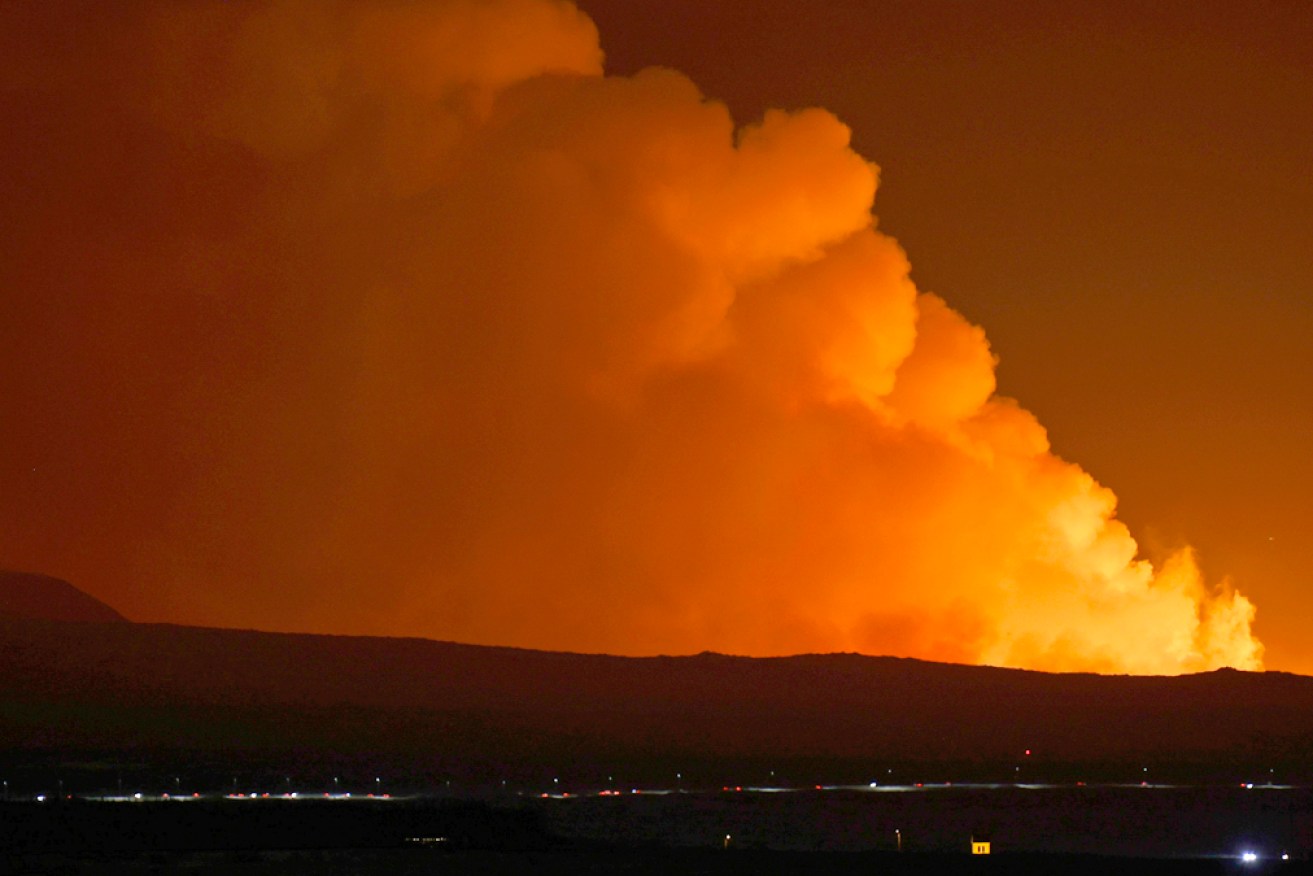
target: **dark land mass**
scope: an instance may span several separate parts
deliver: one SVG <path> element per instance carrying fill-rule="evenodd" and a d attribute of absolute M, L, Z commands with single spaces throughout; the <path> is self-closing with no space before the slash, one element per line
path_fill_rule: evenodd
<path fill-rule="evenodd" d="M 714 655 L 641 658 L 556 653 L 419 640 L 266 633 L 126 622 L 68 594 L 72 585 L 34 576 L 6 576 L 6 591 L 28 594 L 0 615 L 0 870 L 139 873 L 184 867 L 198 872 L 509 873 L 972 873 L 1241 872 L 1233 850 L 1255 838 L 1305 864 L 1313 847 L 1313 803 L 1305 786 L 1313 783 L 1313 677 L 1227 670 L 1180 677 L 1065 675 L 844 654 L 759 659 Z M 293 789 L 393 793 L 392 801 L 224 800 L 217 792 Z M 1002 782 L 1002 789 L 940 788 L 932 792 L 812 791 L 812 784 L 931 783 Z M 86 797 L 135 790 L 203 795 L 187 802 L 102 803 Z M 978 860 L 961 853 L 966 838 L 982 828 L 1011 853 Z M 683 790 L 669 795 L 587 796 L 586 792 L 613 787 Z M 450 839 L 439 848 L 407 846 L 405 836 L 441 832 Z M 725 785 L 794 787 L 792 794 L 740 794 Z M 1242 872 L 1287 872 L 1291 865 L 1271 858 Z M 1209 784 L 1191 789 L 1140 790 L 1140 782 Z M 908 831 L 910 854 L 893 853 L 894 826 Z M 715 848 L 730 828 L 747 847 Z M 1175 851 L 1216 859 L 1167 860 Z M 1257 783 L 1251 797 L 1237 783 Z"/>
<path fill-rule="evenodd" d="M 439 873 L 459 876 L 703 876 L 969 876 L 974 873 L 1049 876 L 1208 876 L 1288 874 L 1308 873 L 1306 864 L 1269 862 L 1249 866 L 1226 860 L 1143 860 L 1097 856 L 1025 855 L 977 859 L 964 855 L 897 855 L 886 853 L 829 853 L 749 851 L 727 853 L 713 850 L 561 850 L 527 853 L 487 850 L 434 853 L 426 849 L 396 850 L 233 852 L 107 856 L 40 855 L 15 861 L 20 873 L 91 873 L 108 876 L 178 872 L 248 876 L 320 876 L 324 874 L 350 874 L 354 876 L 402 876 Z"/>
<path fill-rule="evenodd" d="M 185 764 L 194 772 L 209 764 L 330 774 L 410 776 L 419 787 L 437 780 L 494 784 L 560 777 L 570 783 L 669 781 L 678 770 L 686 787 L 765 783 L 777 769 L 794 783 L 864 781 L 889 774 L 905 780 L 1200 781 L 1313 781 L 1313 677 L 1225 670 L 1175 678 L 1057 674 L 846 654 L 751 658 L 706 653 L 694 656 L 638 658 L 546 652 L 409 639 L 268 633 L 113 621 L 43 619 L 54 612 L 33 611 L 27 617 L 0 616 L 0 750 L 11 763 L 80 759 L 95 764 Z M 62 605 L 67 585 L 51 589 Z"/>
<path fill-rule="evenodd" d="M 1056 874 L 1206 874 L 1307 872 L 1307 863 L 1269 858 L 1253 864 L 1240 863 L 1235 856 L 1141 859 L 1096 854 L 1010 853 L 981 858 L 962 853 L 878 850 L 828 851 L 698 847 L 562 839 L 550 832 L 540 812 L 473 801 L 349 802 L 328 801 L 236 803 L 229 801 L 114 803 L 75 800 L 42 805 L 19 803 L 0 804 L 0 868 L 13 873 L 93 872 L 98 874 L 171 872 L 263 874 L 333 873 L 372 874 L 616 874 L 828 874 Z"/>
<path fill-rule="evenodd" d="M 522 852 L 562 848 L 563 844 L 548 833 L 539 814 L 527 809 L 491 805 L 481 801 L 423 799 L 404 802 L 276 799 L 241 804 L 221 799 L 122 803 L 75 798 L 36 805 L 25 802 L 0 803 L 0 848 L 19 855 L 56 854 L 121 857 L 149 851 L 190 852 L 289 849 L 336 851 L 406 848 L 410 839 L 441 839 L 441 851 L 477 849 Z"/>
<path fill-rule="evenodd" d="M 78 589 L 64 580 L 44 575 L 0 569 L 0 618 L 16 618 L 92 622 L 126 622 L 125 618 L 110 606 Z"/>

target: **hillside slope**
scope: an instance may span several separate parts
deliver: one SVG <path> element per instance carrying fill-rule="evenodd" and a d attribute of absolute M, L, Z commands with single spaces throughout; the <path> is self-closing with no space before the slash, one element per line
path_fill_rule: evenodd
<path fill-rule="evenodd" d="M 1313 678 L 1277 673 L 1216 672 L 1182 677 L 1063 675 L 845 654 L 753 659 L 712 654 L 683 657 L 628 658 L 543 652 L 408 639 L 281 634 L 149 624 L 82 623 L 0 618 L 0 748 L 12 751 L 75 749 L 153 751 L 231 751 L 325 758 L 378 758 L 494 772 L 554 764 L 785 759 L 867 764 L 890 762 L 1058 763 L 1143 762 L 1277 767 L 1313 773 Z"/>
<path fill-rule="evenodd" d="M 45 575 L 0 569 L 0 617 L 89 622 L 122 622 L 127 620 L 114 609 L 63 580 Z"/>

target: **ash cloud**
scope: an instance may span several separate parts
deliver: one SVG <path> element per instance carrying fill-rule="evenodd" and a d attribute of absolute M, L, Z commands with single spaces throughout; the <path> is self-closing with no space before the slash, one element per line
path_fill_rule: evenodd
<path fill-rule="evenodd" d="M 3 14 L 3 101 L 19 124 L 6 146 L 9 197 L 3 280 L 13 299 L 3 382 L 7 446 L 63 480 L 10 492 L 1 550 L 17 563 L 58 567 L 69 544 L 90 569 L 131 580 L 130 612 L 225 625 L 411 635 L 578 651 L 763 654 L 848 650 L 1049 669 L 1169 673 L 1262 663 L 1250 602 L 1227 585 L 1208 586 L 1187 549 L 1154 568 L 1116 517 L 1114 494 L 1050 451 L 1044 429 L 1017 402 L 995 395 L 994 358 L 982 330 L 909 280 L 906 254 L 872 220 L 877 168 L 849 148 L 849 130 L 825 110 L 775 111 L 744 127 L 675 70 L 605 77 L 596 29 L 574 6 L 550 0 L 435 2 L 9 4 Z"/>

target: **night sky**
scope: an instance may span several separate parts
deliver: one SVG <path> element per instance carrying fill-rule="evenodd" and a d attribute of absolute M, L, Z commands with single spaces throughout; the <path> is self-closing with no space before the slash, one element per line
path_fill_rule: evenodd
<path fill-rule="evenodd" d="M 501 0 L 423 4 L 13 3 L 0 10 L 4 228 L 0 262 L 0 565 L 61 575 L 137 620 L 438 638 L 588 651 L 780 653 L 849 650 L 1056 669 L 1180 672 L 1229 665 L 1313 672 L 1308 643 L 1311 401 L 1313 237 L 1313 13 L 1306 4 L 825 3 L 580 0 L 588 19 L 561 3 Z"/>

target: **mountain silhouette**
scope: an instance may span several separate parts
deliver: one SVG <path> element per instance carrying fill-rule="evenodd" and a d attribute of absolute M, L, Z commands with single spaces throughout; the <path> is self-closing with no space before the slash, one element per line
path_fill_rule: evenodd
<path fill-rule="evenodd" d="M 78 589 L 65 580 L 39 574 L 0 570 L 0 617 L 87 622 L 122 622 L 127 620 L 113 608 Z"/>
<path fill-rule="evenodd" d="M 291 634 L 123 622 L 108 608 L 110 623 L 73 623 L 8 612 L 0 621 L 0 748 L 11 752 L 130 751 L 139 759 L 227 753 L 246 758 L 387 761 L 421 775 L 462 773 L 487 777 L 569 766 L 579 774 L 607 774 L 616 763 L 659 772 L 678 764 L 767 763 L 811 764 L 808 775 L 863 775 L 886 763 L 969 764 L 979 772 L 1011 778 L 1067 768 L 1137 779 L 1151 763 L 1155 780 L 1171 770 L 1202 770 L 1212 776 L 1313 774 L 1313 677 L 1227 670 L 1176 677 L 1058 674 L 849 654 L 754 658 L 713 654 L 635 658 L 536 651 L 412 639 Z"/>

